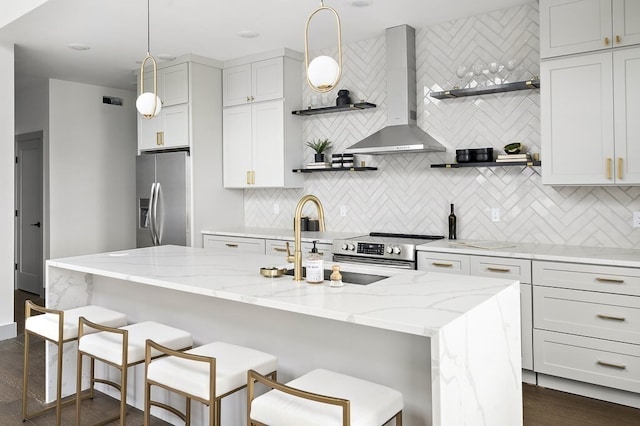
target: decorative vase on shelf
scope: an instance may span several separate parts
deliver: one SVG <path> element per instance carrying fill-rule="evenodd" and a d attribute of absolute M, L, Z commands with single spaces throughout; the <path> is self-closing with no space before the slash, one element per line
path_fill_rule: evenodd
<path fill-rule="evenodd" d="M 323 153 L 315 153 L 314 156 L 314 161 L 317 162 L 324 162 L 325 160 L 325 154 Z"/>
<path fill-rule="evenodd" d="M 342 89 L 338 91 L 338 95 L 336 101 L 336 105 L 339 106 L 347 105 L 351 104 L 351 100 L 349 94 L 349 90 L 343 89 Z"/>

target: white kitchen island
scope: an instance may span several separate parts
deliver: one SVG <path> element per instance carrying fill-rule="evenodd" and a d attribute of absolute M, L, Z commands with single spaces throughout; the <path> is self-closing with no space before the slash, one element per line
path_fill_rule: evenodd
<path fill-rule="evenodd" d="M 48 307 L 65 309 L 91 303 L 126 312 L 130 322 L 154 320 L 191 331 L 197 345 L 217 340 L 254 347 L 278 356 L 278 378 L 285 381 L 320 366 L 387 385 L 401 391 L 405 400 L 404 425 L 471 425 L 512 426 L 522 423 L 519 287 L 515 281 L 414 271 L 396 271 L 388 278 L 366 286 L 349 284 L 339 288 L 295 282 L 290 277 L 264 278 L 258 273 L 261 266 L 283 265 L 284 258 L 260 255 L 228 255 L 205 249 L 173 246 L 164 246 L 51 260 L 47 262 L 46 298 Z M 224 399 L 222 406 L 223 425 L 245 425 L 245 392 Z M 130 370 L 129 403 L 141 408 L 143 400 L 143 366 Z M 75 385 L 75 347 L 69 344 L 65 356 L 64 393 L 73 392 Z M 54 388 L 50 373 L 55 372 L 55 348 L 49 344 L 47 356 L 47 399 L 52 399 Z M 343 265 L 343 270 L 375 273 L 376 267 Z M 194 424 L 203 424 L 205 414 L 198 409 L 194 413 Z M 389 276 L 389 268 L 377 271 Z M 152 412 L 170 420 L 163 412 Z"/>

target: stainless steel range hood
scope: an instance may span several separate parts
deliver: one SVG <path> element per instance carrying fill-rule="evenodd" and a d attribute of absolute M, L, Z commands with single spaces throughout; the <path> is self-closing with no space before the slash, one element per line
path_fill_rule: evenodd
<path fill-rule="evenodd" d="M 402 25 L 386 29 L 386 66 L 387 88 L 387 126 L 368 136 L 345 150 L 346 153 L 375 154 L 401 153 L 408 152 L 444 152 L 446 148 L 416 125 L 416 104 L 417 100 L 416 85 L 415 29 L 407 25 Z"/>

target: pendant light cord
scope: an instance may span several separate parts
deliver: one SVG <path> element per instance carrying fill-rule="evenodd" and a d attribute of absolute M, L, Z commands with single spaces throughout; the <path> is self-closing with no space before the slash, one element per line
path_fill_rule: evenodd
<path fill-rule="evenodd" d="M 150 54 L 150 0 L 147 0 L 147 54 Z"/>

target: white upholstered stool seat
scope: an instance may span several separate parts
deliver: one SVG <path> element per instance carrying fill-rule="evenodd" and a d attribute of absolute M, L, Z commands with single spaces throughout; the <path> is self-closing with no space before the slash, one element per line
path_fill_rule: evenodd
<path fill-rule="evenodd" d="M 271 383 L 253 372 L 249 373 L 249 396 L 250 400 L 248 416 L 252 424 L 273 426 L 294 425 L 317 426 L 344 425 L 361 426 L 383 425 L 395 417 L 397 426 L 402 424 L 403 397 L 401 393 L 389 387 L 328 370 L 316 369 L 283 385 L 278 383 Z M 253 399 L 253 391 L 252 378 L 275 389 Z"/>
<path fill-rule="evenodd" d="M 127 368 L 145 361 L 145 344 L 147 339 L 153 339 L 174 350 L 182 350 L 190 348 L 193 343 L 192 337 L 189 332 L 152 321 L 142 322 L 118 328 L 100 326 L 81 317 L 79 324 L 77 394 L 80 395 L 82 388 L 81 368 L 84 356 L 90 357 L 92 365 L 97 359 L 120 370 L 121 374 L 120 383 L 116 383 L 109 380 L 90 377 L 90 395 L 93 396 L 95 383 L 102 383 L 114 387 L 120 391 L 120 414 L 114 418 L 119 420 L 124 425 L 126 414 L 127 381 Z M 81 425 L 81 400 L 77 397 L 76 406 L 77 423 Z M 87 330 L 93 328 L 99 331 L 91 334 L 85 334 Z M 162 354 L 160 352 L 155 351 L 150 355 L 154 357 Z M 92 374 L 95 368 L 91 368 Z"/>
<path fill-rule="evenodd" d="M 157 406 L 168 410 L 185 420 L 186 424 L 190 424 L 190 408 L 183 414 L 174 408 L 151 400 L 151 385 L 158 386 L 186 397 L 188 407 L 192 398 L 209 406 L 209 424 L 220 425 L 220 399 L 246 386 L 247 382 L 247 372 L 251 369 L 258 371 L 262 374 L 274 377 L 277 367 L 277 358 L 270 354 L 250 348 L 222 342 L 211 343 L 180 353 L 162 348 L 154 342 L 148 342 L 148 350 L 160 350 L 169 356 L 154 360 L 148 359 L 146 365 L 145 418 L 148 419 L 150 406 Z"/>
<path fill-rule="evenodd" d="M 62 366 L 63 344 L 77 339 L 79 318 L 85 317 L 96 323 L 114 327 L 120 327 L 127 324 L 127 319 L 125 314 L 98 306 L 90 305 L 64 310 L 49 309 L 39 306 L 28 300 L 25 304 L 25 345 L 22 410 L 23 420 L 29 419 L 55 408 L 56 412 L 56 424 L 60 426 L 61 418 Z M 58 345 L 57 367 L 56 402 L 55 406 L 49 407 L 34 413 L 27 413 L 28 376 L 30 339 L 31 335 L 36 335 Z M 40 315 L 32 315 L 32 311 L 43 313 Z M 70 400 L 65 403 L 74 402 Z"/>

